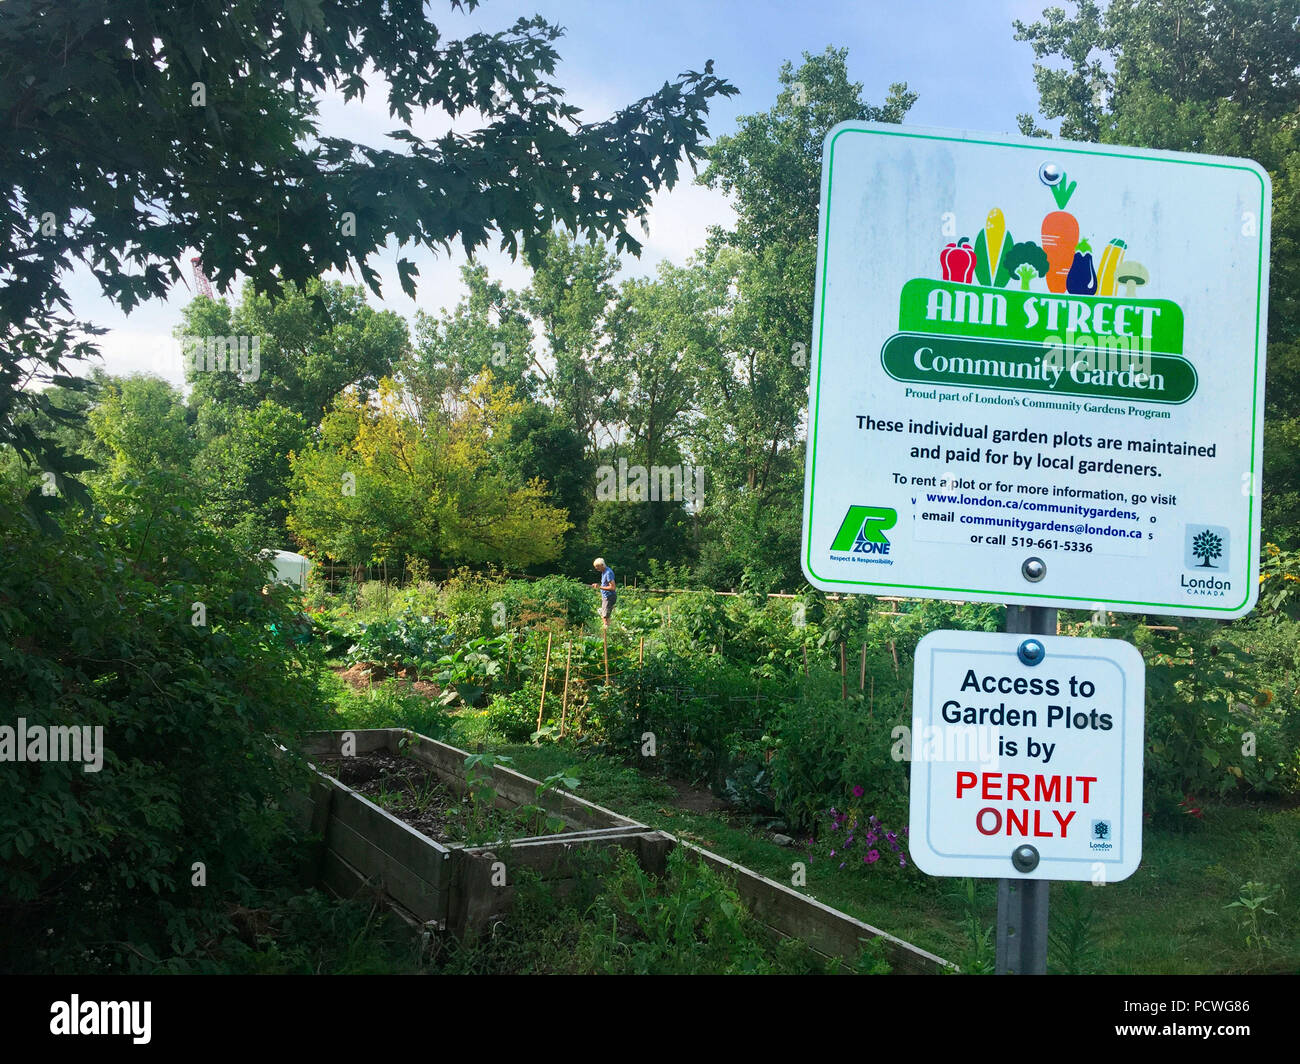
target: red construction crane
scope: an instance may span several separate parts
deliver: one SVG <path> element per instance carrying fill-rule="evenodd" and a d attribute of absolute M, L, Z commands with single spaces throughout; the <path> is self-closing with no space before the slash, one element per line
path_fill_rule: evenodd
<path fill-rule="evenodd" d="M 194 255 L 191 260 L 196 286 L 198 289 L 199 293 L 209 298 L 215 298 L 214 292 L 210 282 L 202 268 L 200 256 Z"/>

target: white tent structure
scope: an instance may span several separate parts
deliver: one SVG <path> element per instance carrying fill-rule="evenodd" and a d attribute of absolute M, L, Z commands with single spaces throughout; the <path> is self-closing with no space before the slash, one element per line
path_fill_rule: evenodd
<path fill-rule="evenodd" d="M 307 557 L 296 553 L 280 550 L 267 550 L 262 552 L 262 556 L 274 562 L 276 582 L 285 582 L 293 584 L 301 590 L 306 590 L 308 572 L 312 563 Z"/>

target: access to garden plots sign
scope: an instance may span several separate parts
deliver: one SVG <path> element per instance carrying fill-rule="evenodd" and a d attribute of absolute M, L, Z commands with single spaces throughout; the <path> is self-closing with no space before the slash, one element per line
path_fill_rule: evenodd
<path fill-rule="evenodd" d="M 825 141 L 802 563 L 809 582 L 825 590 L 1231 618 L 1250 612 L 1256 599 L 1270 192 L 1268 174 L 1248 160 L 849 122 L 836 127 Z"/>
<path fill-rule="evenodd" d="M 1123 641 L 996 633 L 936 631 L 920 640 L 915 659 L 910 789 L 909 848 L 916 865 L 930 875 L 1116 882 L 1134 873 L 1141 859 L 1145 664 L 1138 650 Z"/>

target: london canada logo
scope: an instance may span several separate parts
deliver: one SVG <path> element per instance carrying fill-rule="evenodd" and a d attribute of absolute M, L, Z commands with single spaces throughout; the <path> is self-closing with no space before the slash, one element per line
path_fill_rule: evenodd
<path fill-rule="evenodd" d="M 834 560 L 843 560 L 881 564 L 892 564 L 893 560 L 889 556 L 892 545 L 885 534 L 887 530 L 892 529 L 897 521 L 897 511 L 891 508 L 855 505 L 850 506 L 830 547 Z"/>
<path fill-rule="evenodd" d="M 1113 848 L 1112 827 L 1112 821 L 1095 819 L 1091 823 L 1091 830 L 1089 844 L 1090 849 L 1096 851 L 1105 851 Z"/>
<path fill-rule="evenodd" d="M 1232 589 L 1232 581 L 1225 575 L 1230 565 L 1230 532 L 1226 527 L 1188 523 L 1185 527 L 1184 552 L 1184 570 L 1179 583 L 1186 593 L 1202 597 L 1222 597 Z"/>

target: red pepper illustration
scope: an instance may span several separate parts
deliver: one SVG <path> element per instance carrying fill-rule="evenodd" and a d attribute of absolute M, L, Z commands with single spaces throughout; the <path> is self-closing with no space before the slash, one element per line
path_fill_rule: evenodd
<path fill-rule="evenodd" d="M 961 238 L 960 242 L 947 244 L 941 251 L 942 280 L 967 284 L 971 283 L 976 263 L 976 255 L 974 249 L 969 243 L 967 238 Z"/>

